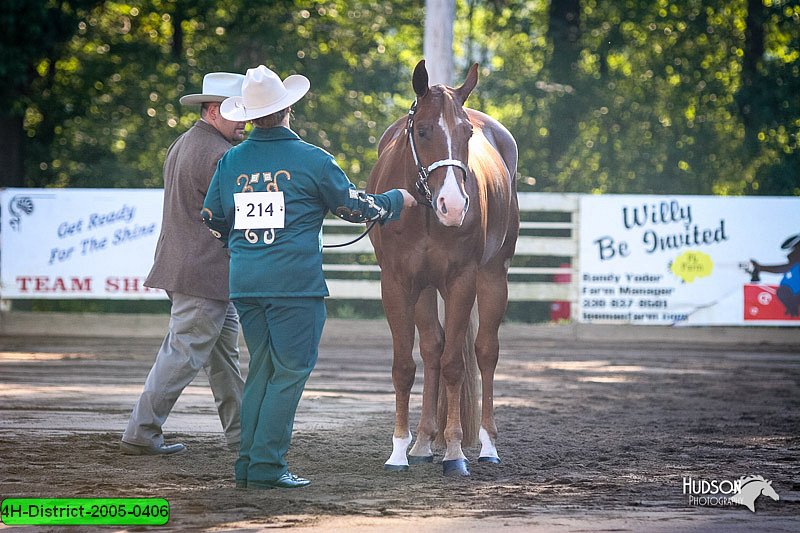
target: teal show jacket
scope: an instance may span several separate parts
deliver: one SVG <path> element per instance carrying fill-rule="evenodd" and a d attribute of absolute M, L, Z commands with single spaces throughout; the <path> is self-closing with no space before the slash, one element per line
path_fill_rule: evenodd
<path fill-rule="evenodd" d="M 378 219 L 381 223 L 399 218 L 403 205 L 403 194 L 396 189 L 380 194 L 369 195 L 357 191 L 330 153 L 302 140 L 290 129 L 281 126 L 267 129 L 255 128 L 245 141 L 226 152 L 218 163 L 206 196 L 202 212 L 203 220 L 213 233 L 230 248 L 230 272 L 229 285 L 231 298 L 259 297 L 323 297 L 329 294 L 322 270 L 322 222 L 328 210 L 349 222 L 360 223 Z M 234 193 L 282 191 L 285 205 L 284 227 L 279 229 L 234 229 L 236 212 Z"/>

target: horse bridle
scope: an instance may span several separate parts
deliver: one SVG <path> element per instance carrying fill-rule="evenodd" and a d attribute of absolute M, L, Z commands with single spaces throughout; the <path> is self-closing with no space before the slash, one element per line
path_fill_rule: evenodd
<path fill-rule="evenodd" d="M 461 169 L 464 173 L 464 180 L 466 181 L 468 174 L 468 168 L 462 161 L 454 159 L 444 159 L 437 161 L 426 167 L 421 163 L 417 153 L 413 130 L 414 124 L 414 116 L 416 112 L 418 102 L 416 98 L 408 113 L 408 117 L 406 130 L 409 140 L 415 165 L 417 166 L 418 178 L 415 185 L 418 193 L 424 198 L 423 204 L 433 209 L 432 198 L 432 194 L 429 188 L 428 183 L 429 174 L 434 170 L 441 167 L 450 166 Z"/>

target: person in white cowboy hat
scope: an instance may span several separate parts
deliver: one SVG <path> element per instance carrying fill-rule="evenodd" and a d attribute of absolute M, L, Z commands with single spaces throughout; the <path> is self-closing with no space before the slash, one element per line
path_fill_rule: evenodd
<path fill-rule="evenodd" d="M 144 385 L 144 389 L 133 410 L 121 441 L 122 452 L 131 455 L 156 455 L 180 452 L 186 448 L 182 443 L 165 444 L 162 427 L 179 395 L 203 367 L 206 371 L 226 438 L 230 446 L 238 448 L 240 437 L 240 411 L 243 382 L 239 367 L 238 332 L 238 316 L 228 294 L 228 252 L 218 246 L 198 215 L 218 160 L 237 141 L 243 140 L 245 122 L 229 121 L 220 115 L 220 103 L 228 97 L 240 95 L 244 75 L 224 72 L 205 74 L 201 93 L 183 96 L 179 101 L 185 105 L 201 105 L 201 119 L 169 146 L 164 165 L 164 201 L 162 227 L 155 254 L 154 264 L 144 285 L 165 290 L 171 301 L 171 315 L 167 333 Z"/>
<path fill-rule="evenodd" d="M 307 380 L 314 367 L 326 315 L 324 297 L 329 295 L 322 271 L 321 226 L 328 210 L 353 223 L 375 220 L 384 223 L 398 219 L 403 208 L 417 204 L 406 190 L 396 189 L 374 196 L 357 191 L 330 153 L 300 139 L 290 128 L 291 106 L 300 100 L 311 87 L 308 78 L 294 74 L 283 80 L 264 65 L 247 71 L 240 96 L 229 97 L 221 104 L 221 112 L 228 120 L 248 120 L 255 126 L 248 139 L 225 154 L 219 162 L 204 203 L 203 216 L 211 231 L 231 248 L 230 296 L 237 308 L 250 355 L 250 364 L 242 402 L 242 434 L 240 454 L 234 466 L 236 487 L 252 489 L 304 487 L 311 482 L 289 472 L 285 457 L 290 445 L 295 412 Z"/>

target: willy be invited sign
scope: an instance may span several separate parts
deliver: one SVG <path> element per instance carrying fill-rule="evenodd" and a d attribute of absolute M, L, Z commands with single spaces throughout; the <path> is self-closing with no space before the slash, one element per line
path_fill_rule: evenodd
<path fill-rule="evenodd" d="M 587 195 L 580 198 L 579 321 L 591 323 L 603 323 L 719 325 L 800 325 L 797 305 L 800 301 L 800 253 L 791 245 L 792 237 L 800 233 L 800 198 L 772 197 L 651 196 L 645 195 L 596 196 Z M 776 271 L 754 273 L 751 259 Z M 796 297 L 787 286 L 797 287 Z"/>
<path fill-rule="evenodd" d="M 11 189 L 0 190 L 0 295 L 7 299 L 47 298 L 54 299 L 98 298 L 117 299 L 166 299 L 164 291 L 146 288 L 143 283 L 152 265 L 154 252 L 160 230 L 163 199 L 163 190 L 126 189 Z"/>

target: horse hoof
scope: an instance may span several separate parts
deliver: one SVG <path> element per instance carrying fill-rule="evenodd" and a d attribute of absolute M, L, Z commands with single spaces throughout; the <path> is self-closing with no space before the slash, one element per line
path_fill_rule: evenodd
<path fill-rule="evenodd" d="M 398 472 L 404 472 L 409 470 L 409 466 L 407 465 L 400 465 L 384 464 L 383 468 L 384 468 L 385 471 Z"/>
<path fill-rule="evenodd" d="M 470 475 L 470 473 L 467 466 L 468 462 L 466 459 L 456 459 L 454 460 L 446 460 L 442 462 L 444 475 L 450 477 L 465 477 Z"/>
<path fill-rule="evenodd" d="M 433 463 L 433 455 L 425 456 L 419 456 L 409 455 L 408 460 L 409 464 L 414 464 Z"/>
<path fill-rule="evenodd" d="M 496 464 L 500 464 L 501 462 L 500 458 L 499 457 L 491 456 L 486 456 L 484 457 L 479 457 L 478 462 Z"/>

